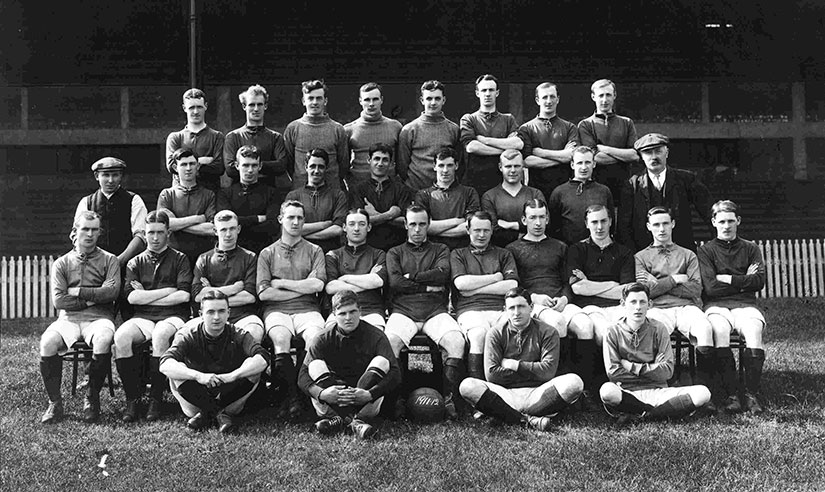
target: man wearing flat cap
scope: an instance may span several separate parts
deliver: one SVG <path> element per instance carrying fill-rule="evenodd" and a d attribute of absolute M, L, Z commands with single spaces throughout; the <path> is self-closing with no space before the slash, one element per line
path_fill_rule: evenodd
<path fill-rule="evenodd" d="M 76 209 L 75 218 L 85 211 L 95 211 L 100 217 L 100 235 L 96 246 L 117 256 L 120 265 L 121 277 L 125 274 L 127 262 L 145 249 L 145 239 L 144 232 L 147 209 L 145 203 L 138 194 L 128 191 L 122 187 L 123 176 L 127 167 L 123 160 L 113 157 L 104 157 L 92 164 L 91 169 L 100 186 L 96 192 L 81 199 Z M 119 300 L 117 304 L 122 316 L 126 319 L 131 316 L 129 304 Z"/>
<path fill-rule="evenodd" d="M 624 185 L 619 209 L 617 235 L 620 242 L 637 252 L 647 247 L 651 242 L 651 236 L 646 227 L 648 211 L 655 206 L 668 208 L 675 223 L 673 230 L 673 241 L 680 246 L 696 252 L 696 247 L 692 227 L 691 208 L 695 209 L 703 221 L 709 221 L 710 206 L 709 191 L 693 172 L 672 167 L 667 164 L 669 149 L 669 137 L 658 133 L 649 133 L 636 140 L 634 147 L 645 164 L 646 170 L 639 174 L 632 176 Z"/>

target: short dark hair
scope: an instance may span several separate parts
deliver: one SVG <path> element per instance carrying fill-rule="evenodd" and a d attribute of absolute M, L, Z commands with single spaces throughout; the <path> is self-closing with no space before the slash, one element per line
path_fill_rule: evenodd
<path fill-rule="evenodd" d="M 589 214 L 598 212 L 603 210 L 607 211 L 607 207 L 605 205 L 601 204 L 591 204 L 586 208 L 585 215 L 585 217 L 586 221 L 589 215 Z M 608 218 L 610 218 L 610 213 L 608 210 Z"/>
<path fill-rule="evenodd" d="M 234 211 L 230 210 L 219 210 L 215 215 L 213 221 L 216 222 L 224 222 L 229 221 L 233 219 L 237 221 L 239 220 L 237 215 Z"/>
<path fill-rule="evenodd" d="M 214 300 L 222 300 L 226 301 L 228 308 L 229 303 L 229 299 L 227 295 L 221 291 L 217 289 L 208 289 L 204 294 L 200 301 L 201 307 L 205 301 Z"/>
<path fill-rule="evenodd" d="M 252 158 L 260 161 L 261 155 L 259 149 L 254 145 L 251 144 L 240 147 L 236 153 L 236 162 L 240 160 L 241 157 Z"/>
<path fill-rule="evenodd" d="M 351 214 L 358 214 L 363 215 L 366 217 L 366 221 L 369 226 L 370 222 L 370 217 L 368 212 L 363 208 L 358 207 L 360 208 L 352 208 L 347 211 L 346 216 L 350 215 Z M 346 224 L 346 220 L 345 218 L 345 222 Z"/>
<path fill-rule="evenodd" d="M 353 304 L 360 307 L 360 305 L 357 294 L 351 290 L 342 290 L 332 295 L 331 302 L 332 312 L 335 313 L 339 307 L 348 305 Z"/>
<path fill-rule="evenodd" d="M 184 92 L 183 96 L 183 100 L 190 99 L 204 99 L 205 102 L 205 93 L 201 90 L 197 88 L 191 88 Z"/>
<path fill-rule="evenodd" d="M 404 221 L 406 222 L 408 214 L 413 213 L 418 213 L 422 212 L 426 213 L 428 218 L 428 223 L 431 220 L 430 215 L 428 210 L 422 206 L 414 203 L 412 203 L 406 208 L 404 216 Z"/>
<path fill-rule="evenodd" d="M 434 156 L 433 160 L 433 164 L 437 164 L 437 161 L 452 158 L 458 166 L 458 157 L 456 151 L 452 147 L 448 146 L 447 147 L 443 147 L 438 150 Z"/>
<path fill-rule="evenodd" d="M 375 152 L 382 152 L 388 154 L 391 161 L 394 156 L 394 150 L 392 146 L 382 143 L 376 143 L 369 148 L 368 154 L 371 159 Z"/>
<path fill-rule="evenodd" d="M 324 165 L 327 166 L 329 165 L 329 155 L 327 151 L 321 148 L 312 148 L 306 155 L 306 161 L 305 166 L 309 161 L 312 157 L 320 158 L 324 161 Z"/>
<path fill-rule="evenodd" d="M 522 217 L 526 217 L 526 208 L 547 208 L 547 204 L 543 199 L 534 198 L 524 202 L 522 209 Z"/>
<path fill-rule="evenodd" d="M 486 220 L 490 222 L 491 226 L 494 226 L 493 216 L 487 211 L 482 210 L 478 210 L 466 215 L 466 224 L 468 228 L 471 226 L 471 220 L 474 218 L 481 220 Z"/>
<path fill-rule="evenodd" d="M 359 90 L 359 94 L 363 92 L 368 92 L 377 89 L 383 96 L 383 91 L 381 85 L 375 82 L 369 82 L 362 85 Z"/>
<path fill-rule="evenodd" d="M 328 89 L 323 79 L 315 79 L 313 80 L 308 80 L 301 83 L 301 89 L 303 94 L 308 94 L 308 93 L 318 89 L 324 89 L 324 97 L 327 97 Z"/>
<path fill-rule="evenodd" d="M 650 291 L 648 287 L 644 284 L 638 282 L 634 282 L 624 286 L 622 290 L 622 295 L 621 300 L 624 301 L 630 293 L 639 292 L 644 292 L 649 300 L 650 298 Z"/>
<path fill-rule="evenodd" d="M 543 89 L 556 88 L 557 92 L 557 96 L 558 94 L 558 85 L 552 82 L 544 82 L 540 84 L 535 88 L 535 97 L 538 97 L 538 94 L 539 90 Z"/>
<path fill-rule="evenodd" d="M 446 92 L 444 84 L 437 80 L 429 80 L 424 82 L 420 88 L 420 95 L 423 94 L 423 91 L 434 91 L 438 90 L 442 91 L 442 94 L 446 94 Z"/>
<path fill-rule="evenodd" d="M 647 219 L 650 219 L 653 215 L 664 214 L 668 214 L 672 221 L 674 219 L 673 215 L 670 209 L 666 207 L 662 206 L 655 206 L 650 209 L 647 213 Z"/>
<path fill-rule="evenodd" d="M 734 202 L 730 200 L 719 200 L 712 205 L 711 210 L 711 217 L 714 218 L 718 213 L 725 212 L 730 212 L 734 213 L 736 217 L 740 217 L 739 209 L 738 205 Z"/>
<path fill-rule="evenodd" d="M 492 81 L 496 83 L 496 89 L 499 89 L 499 84 L 498 80 L 494 75 L 490 74 L 485 74 L 478 77 L 475 82 L 475 88 L 477 89 L 479 84 L 483 81 L 488 80 Z"/>
<path fill-rule="evenodd" d="M 148 213 L 145 220 L 145 224 L 156 223 L 160 223 L 165 225 L 168 230 L 170 222 L 168 214 L 162 210 L 156 210 Z"/>
<path fill-rule="evenodd" d="M 193 157 L 198 160 L 197 154 L 191 149 L 179 148 L 172 155 L 172 159 L 177 162 L 184 158 Z"/>
<path fill-rule="evenodd" d="M 524 297 L 528 304 L 532 304 L 531 293 L 529 290 L 521 286 L 517 286 L 508 290 L 504 295 L 504 299 L 522 297 Z"/>

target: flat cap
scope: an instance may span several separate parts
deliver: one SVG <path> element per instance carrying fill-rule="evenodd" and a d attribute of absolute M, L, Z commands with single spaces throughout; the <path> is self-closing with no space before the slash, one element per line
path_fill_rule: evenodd
<path fill-rule="evenodd" d="M 92 164 L 91 169 L 93 172 L 107 170 L 119 170 L 124 171 L 127 167 L 125 162 L 119 159 L 112 157 L 104 157 Z"/>
<path fill-rule="evenodd" d="M 637 140 L 634 144 L 634 149 L 640 152 L 647 149 L 651 149 L 656 147 L 669 145 L 669 138 L 666 136 L 659 133 L 648 133 Z"/>

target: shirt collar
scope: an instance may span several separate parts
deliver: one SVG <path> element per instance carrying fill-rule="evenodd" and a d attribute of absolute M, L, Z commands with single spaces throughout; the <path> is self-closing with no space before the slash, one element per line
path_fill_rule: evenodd
<path fill-rule="evenodd" d="M 345 250 L 351 254 L 355 255 L 359 255 L 365 251 L 369 245 L 366 243 L 363 244 L 358 246 L 352 246 L 348 244 L 344 245 Z"/>
<path fill-rule="evenodd" d="M 667 166 L 665 166 L 665 167 L 662 171 L 658 176 L 661 181 L 663 185 L 666 181 Z M 654 174 L 653 174 L 648 171 L 647 170 L 647 174 L 651 181 L 651 182 L 655 183 Z"/>
<path fill-rule="evenodd" d="M 501 113 L 497 110 L 490 112 L 484 112 L 480 110 L 478 112 L 479 117 L 487 121 L 495 120 L 494 119 Z"/>
<path fill-rule="evenodd" d="M 186 187 L 181 183 L 179 182 L 174 184 L 175 191 L 176 190 L 181 192 L 185 195 L 191 194 L 195 192 L 199 189 L 199 185 L 197 183 L 191 187 Z"/>

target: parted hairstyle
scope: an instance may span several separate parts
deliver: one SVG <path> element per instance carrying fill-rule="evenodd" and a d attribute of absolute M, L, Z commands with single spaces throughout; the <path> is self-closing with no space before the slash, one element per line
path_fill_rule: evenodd
<path fill-rule="evenodd" d="M 616 84 L 609 79 L 600 79 L 596 81 L 591 85 L 591 94 L 595 94 L 596 89 L 607 85 L 611 85 L 613 89 L 614 95 L 617 95 Z"/>
<path fill-rule="evenodd" d="M 324 161 L 324 165 L 328 167 L 329 161 L 329 155 L 327 151 L 321 148 L 312 148 L 306 155 L 306 163 L 308 164 L 310 158 L 315 157 L 320 158 Z"/>
<path fill-rule="evenodd" d="M 506 161 L 512 161 L 517 158 L 521 157 L 521 152 L 515 149 L 508 149 L 501 153 L 499 158 L 499 162 L 503 164 Z"/>
<path fill-rule="evenodd" d="M 592 147 L 585 145 L 579 145 L 573 149 L 571 156 L 571 160 L 572 160 L 572 156 L 578 154 L 591 153 L 594 157 L 597 151 L 592 148 Z"/>
<path fill-rule="evenodd" d="M 438 90 L 442 91 L 443 96 L 446 92 L 444 84 L 437 80 L 428 80 L 423 83 L 420 89 L 420 95 L 423 95 L 423 91 L 434 91 Z"/>
<path fill-rule="evenodd" d="M 72 227 L 69 236 L 71 242 L 74 243 L 77 234 L 77 230 L 79 226 L 79 222 L 81 219 L 88 220 L 98 220 L 99 224 L 99 228 L 102 232 L 102 221 L 101 217 L 97 212 L 85 210 L 75 215 Z"/>
<path fill-rule="evenodd" d="M 381 85 L 375 82 L 367 82 L 360 87 L 359 92 L 359 93 L 368 92 L 369 92 L 376 89 L 383 95 L 383 91 Z"/>
<path fill-rule="evenodd" d="M 527 208 L 547 208 L 547 204 L 543 199 L 534 198 L 527 201 L 523 204 L 522 213 L 522 217 L 526 217 L 526 212 Z"/>
<path fill-rule="evenodd" d="M 260 151 L 255 145 L 249 144 L 240 147 L 236 153 L 236 161 L 240 161 L 240 157 L 251 158 L 260 161 Z"/>
<path fill-rule="evenodd" d="M 622 290 L 622 294 L 621 298 L 622 302 L 625 300 L 630 293 L 639 292 L 644 292 L 649 300 L 650 298 L 650 291 L 648 287 L 644 284 L 638 282 L 634 282 L 626 285 Z"/>
<path fill-rule="evenodd" d="M 531 296 L 531 292 L 527 289 L 521 286 L 517 286 L 508 290 L 504 295 L 504 299 L 522 297 L 529 303 L 527 304 L 532 304 Z"/>
<path fill-rule="evenodd" d="M 659 214 L 667 214 L 673 221 L 673 215 L 671 211 L 668 207 L 660 206 L 655 206 L 650 209 L 647 213 L 647 218 L 649 219 L 653 216 Z"/>
<path fill-rule="evenodd" d="M 238 97 L 241 103 L 244 107 L 247 105 L 247 101 L 252 97 L 257 96 L 264 96 L 264 103 L 268 105 L 269 98 L 268 94 L 265 88 L 259 84 L 255 84 L 248 87 L 246 91 L 240 93 Z"/>
<path fill-rule="evenodd" d="M 357 294 L 351 290 L 341 290 L 333 295 L 331 302 L 332 312 L 335 313 L 339 307 L 350 305 L 353 304 L 360 307 Z"/>
<path fill-rule="evenodd" d="M 197 154 L 191 149 L 180 148 L 175 151 L 172 155 L 173 160 L 176 162 L 180 161 L 182 159 L 190 157 L 194 157 L 197 162 L 198 158 Z"/>
<path fill-rule="evenodd" d="M 491 226 L 493 226 L 493 219 L 492 215 L 488 212 L 483 210 L 477 210 L 477 211 L 467 214 L 466 219 L 466 224 L 468 228 L 471 226 L 471 221 L 473 218 L 481 220 L 486 220 L 490 222 Z"/>
<path fill-rule="evenodd" d="M 711 215 L 713 219 L 719 213 L 726 212 L 730 212 L 734 213 L 736 217 L 740 217 L 739 209 L 738 205 L 734 202 L 730 200 L 719 200 L 712 205 L 711 210 Z"/>
<path fill-rule="evenodd" d="M 230 210 L 222 210 L 217 212 L 214 218 L 214 222 L 224 222 L 229 221 L 234 219 L 234 220 L 238 221 L 238 217 L 236 213 Z"/>
<path fill-rule="evenodd" d="M 305 207 L 301 201 L 295 200 L 286 200 L 280 205 L 279 217 L 282 217 L 284 213 L 286 208 L 290 206 L 295 207 L 302 209 L 305 213 Z"/>
<path fill-rule="evenodd" d="M 405 224 L 407 219 L 407 215 L 411 213 L 418 213 L 422 212 L 426 213 L 428 218 L 428 222 L 430 222 L 430 215 L 428 210 L 420 205 L 413 203 L 409 205 L 405 211 L 404 218 Z"/>
<path fill-rule="evenodd" d="M 205 301 L 214 300 L 222 300 L 226 301 L 228 307 L 229 302 L 229 298 L 226 294 L 221 291 L 217 289 L 208 289 L 204 294 L 200 302 L 200 304 L 202 307 Z"/>
<path fill-rule="evenodd" d="M 479 84 L 483 81 L 488 80 L 492 81 L 496 83 L 496 87 L 497 91 L 499 88 L 499 84 L 498 80 L 494 75 L 490 74 L 485 74 L 478 77 L 475 82 L 475 88 L 477 89 Z"/>
<path fill-rule="evenodd" d="M 165 211 L 161 210 L 155 210 L 147 214 L 145 221 L 146 224 L 155 223 L 160 223 L 165 225 L 168 230 L 170 222 L 169 217 Z"/>
<path fill-rule="evenodd" d="M 348 216 L 352 214 L 359 214 L 364 216 L 368 225 L 370 224 L 370 217 L 368 212 L 363 208 L 351 208 L 347 211 L 346 216 Z"/>
<path fill-rule="evenodd" d="M 190 99 L 204 99 L 205 103 L 205 93 L 201 90 L 197 88 L 191 88 L 184 92 L 183 97 L 182 95 L 183 100 Z"/>
<path fill-rule="evenodd" d="M 535 88 L 535 97 L 538 97 L 539 90 L 552 88 L 556 88 L 557 94 L 558 95 L 558 85 L 552 82 L 544 82 L 540 84 Z"/>
<path fill-rule="evenodd" d="M 591 213 L 595 213 L 603 210 L 607 211 L 607 207 L 601 204 L 593 204 L 589 206 L 588 206 L 585 213 L 585 220 L 588 220 L 587 219 Z M 610 213 L 608 210 L 608 218 L 610 218 Z"/>
<path fill-rule="evenodd" d="M 324 89 L 324 97 L 327 97 L 328 89 L 323 79 L 315 79 L 313 80 L 308 80 L 301 83 L 301 89 L 303 94 L 307 94 L 315 90 L 320 89 Z"/>

